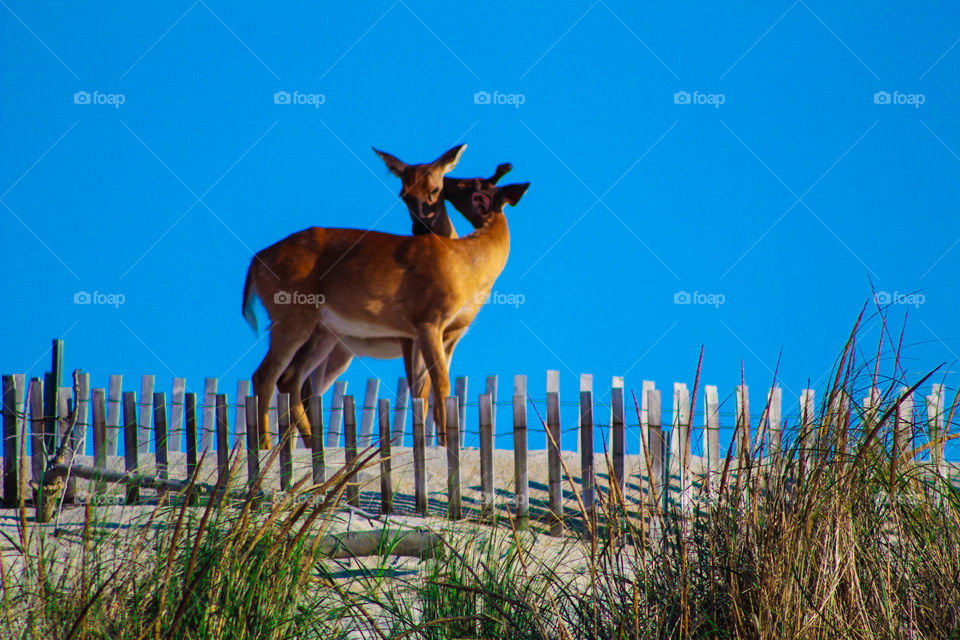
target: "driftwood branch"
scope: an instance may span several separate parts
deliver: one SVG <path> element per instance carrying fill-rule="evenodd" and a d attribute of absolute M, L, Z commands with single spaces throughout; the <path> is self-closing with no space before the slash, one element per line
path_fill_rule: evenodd
<path fill-rule="evenodd" d="M 317 550 L 322 554 L 333 559 L 344 559 L 356 557 L 379 555 L 408 556 L 423 559 L 435 557 L 441 553 L 443 546 L 441 537 L 435 533 L 423 530 L 408 531 L 383 529 L 369 531 L 324 535 Z"/>

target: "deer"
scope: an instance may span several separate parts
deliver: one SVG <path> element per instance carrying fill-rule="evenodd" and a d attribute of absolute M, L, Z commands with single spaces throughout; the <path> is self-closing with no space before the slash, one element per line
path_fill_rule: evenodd
<path fill-rule="evenodd" d="M 415 331 L 388 330 L 385 337 L 364 327 L 361 331 L 336 332 L 325 326 L 322 313 L 314 321 L 301 305 L 284 305 L 284 289 L 299 287 L 298 293 L 316 298 L 327 295 L 314 290 L 305 277 L 312 273 L 322 281 L 323 290 L 344 291 L 330 286 L 337 279 L 338 265 L 358 249 L 367 249 L 370 242 L 389 237 L 393 243 L 403 237 L 356 230 L 313 228 L 293 235 L 256 255 L 251 262 L 244 290 L 244 315 L 256 332 L 256 318 L 252 311 L 253 299 L 261 298 L 272 320 L 270 349 L 254 376 L 254 384 L 261 406 L 261 447 L 270 448 L 266 411 L 280 369 L 288 366 L 288 387 L 298 427 L 304 435 L 309 435 L 309 425 L 303 412 L 299 393 L 303 375 L 339 348 L 344 369 L 352 357 L 351 351 L 384 357 L 405 356 L 408 378 L 416 396 L 426 398 L 428 387 Z M 512 166 L 502 163 L 491 178 L 456 179 L 443 177 L 458 161 L 465 144 L 452 149 L 433 162 L 422 165 L 406 165 L 393 156 L 376 150 L 391 171 L 400 177 L 404 183 L 401 196 L 407 204 L 414 224 L 414 234 L 441 233 L 457 237 L 443 206 L 444 196 L 477 228 L 482 226 L 500 190 L 494 185 Z M 482 305 L 482 301 L 466 305 L 456 322 L 450 323 L 441 345 L 448 356 L 445 365 L 449 366 L 449 355 Z M 505 202 L 515 193 L 522 194 L 517 184 L 504 191 Z M 294 363 L 293 349 L 300 346 L 302 363 Z M 301 241 L 312 232 L 312 244 L 308 249 Z M 314 333 L 304 346 L 305 325 Z M 449 376 L 443 375 L 446 385 L 442 393 L 449 392 Z M 323 242 L 317 242 L 318 232 L 323 236 Z M 355 238 L 348 246 L 344 238 Z M 271 291 L 274 297 L 261 294 Z"/>
<path fill-rule="evenodd" d="M 412 344 L 406 339 L 378 338 L 356 338 L 342 335 L 339 341 L 309 374 L 299 391 L 301 398 L 316 394 L 322 395 L 349 366 L 354 357 L 361 356 L 390 360 L 413 354 Z M 483 220 L 472 216 L 472 195 L 478 192 L 490 194 L 500 179 L 513 168 L 510 163 L 501 163 L 490 178 L 467 178 L 443 177 L 441 193 L 442 199 L 448 201 L 476 228 Z M 291 381 L 303 377 L 303 372 L 318 359 L 311 355 L 323 341 L 322 330 L 317 328 L 312 337 L 297 353 L 276 384 L 281 392 L 296 397 L 297 391 L 291 388 Z M 436 214 L 428 218 L 419 217 L 422 211 L 419 199 L 411 198 L 407 206 L 413 222 L 413 235 L 432 233 L 444 237 L 458 238 L 444 206 L 438 207 Z M 417 173 L 405 171 L 406 165 L 393 156 L 374 149 L 395 173 L 410 183 L 416 180 Z M 292 406 L 297 426 L 301 433 L 309 433 L 310 425 L 301 410 L 303 405 L 295 401 Z M 427 376 L 420 361 L 406 371 L 412 388 L 416 380 Z M 445 343 L 448 366 L 461 332 Z M 455 147 L 432 163 L 429 170 L 437 173 L 442 165 L 441 160 L 456 150 Z M 413 184 L 405 184 L 402 193 L 411 193 Z M 429 394 L 429 378 L 425 382 Z"/>

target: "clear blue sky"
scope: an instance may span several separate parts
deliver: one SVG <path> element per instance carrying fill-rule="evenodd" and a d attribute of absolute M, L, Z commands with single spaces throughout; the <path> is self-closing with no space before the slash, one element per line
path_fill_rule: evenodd
<path fill-rule="evenodd" d="M 607 1 L 524 5 L 506 1 L 467 5 L 406 0 L 364 3 L 259 3 L 243 7 L 216 1 L 102 3 L 4 1 L 0 10 L 0 255 L 3 307 L 0 371 L 40 375 L 49 365 L 50 338 L 66 337 L 66 369 L 83 368 L 103 387 L 110 373 L 124 373 L 129 389 L 139 390 L 139 374 L 156 373 L 161 391 L 176 374 L 201 393 L 203 376 L 217 376 L 232 396 L 238 378 L 248 378 L 267 350 L 240 317 L 241 287 L 252 253 L 308 225 L 343 226 L 407 233 L 410 225 L 394 179 L 369 148 L 374 145 L 410 162 L 427 161 L 458 142 L 469 144 L 455 175 L 489 174 L 498 162 L 514 163 L 513 180 L 533 183 L 523 202 L 510 211 L 512 255 L 494 290 L 524 303 L 485 308 L 455 354 L 453 373 L 470 376 L 471 400 L 489 373 L 498 373 L 506 395 L 512 374 L 527 373 L 532 395 L 543 398 L 545 369 L 560 369 L 562 396 L 573 401 L 579 373 L 594 373 L 598 390 L 607 391 L 610 375 L 626 375 L 628 389 L 650 378 L 667 391 L 675 380 L 692 384 L 700 345 L 705 345 L 703 381 L 719 385 L 722 400 L 739 381 L 742 363 L 748 385 L 759 390 L 770 383 L 779 354 L 784 401 L 791 412 L 808 380 L 819 390 L 870 290 L 922 294 L 889 308 L 895 332 L 907 313 L 906 363 L 912 376 L 945 362 L 953 370 L 958 356 L 960 202 L 960 8 L 955 4 L 776 2 L 729 6 Z M 350 390 L 360 395 L 367 376 L 380 376 L 393 389 L 401 362 L 357 361 L 347 375 Z M 123 295 L 123 305 L 73 304 L 79 291 Z M 323 96 L 323 104 L 274 104 L 278 91 Z M 723 303 L 675 305 L 683 291 Z M 474 95 L 482 91 L 516 104 L 476 104 Z M 868 321 L 862 344 L 874 349 L 880 330 Z"/>

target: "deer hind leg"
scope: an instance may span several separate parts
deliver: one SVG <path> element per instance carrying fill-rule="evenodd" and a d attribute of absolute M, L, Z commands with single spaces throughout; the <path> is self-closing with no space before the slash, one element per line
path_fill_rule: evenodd
<path fill-rule="evenodd" d="M 306 342 L 296 353 L 278 383 L 278 387 L 281 392 L 290 394 L 290 404 L 293 422 L 306 442 L 310 443 L 311 427 L 303 406 L 302 390 L 306 377 L 321 364 L 325 362 L 333 349 L 337 344 L 337 337 L 321 327 L 317 327 Z"/>
<path fill-rule="evenodd" d="M 435 399 L 433 413 L 438 435 L 438 443 L 441 447 L 446 445 L 445 399 L 449 394 L 450 389 L 449 374 L 441 331 L 434 325 L 422 325 L 417 328 L 418 336 L 419 350 L 423 358 L 423 362 L 429 375 L 434 391 L 433 395 Z"/>
<path fill-rule="evenodd" d="M 277 323 L 271 328 L 270 346 L 266 355 L 252 376 L 254 391 L 258 398 L 260 417 L 260 447 L 264 449 L 271 448 L 268 416 L 271 397 L 276 388 L 278 379 L 295 355 L 297 351 L 309 338 L 314 325 L 308 321 Z"/>
<path fill-rule="evenodd" d="M 419 345 L 419 341 L 411 339 L 401 339 L 401 345 L 408 385 L 412 398 L 419 398 L 423 400 L 425 416 L 430 407 L 431 387 L 428 372 L 424 364 Z"/>

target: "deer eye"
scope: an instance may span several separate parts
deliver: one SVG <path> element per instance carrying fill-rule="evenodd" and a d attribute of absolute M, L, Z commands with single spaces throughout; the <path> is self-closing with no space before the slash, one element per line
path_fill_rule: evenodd
<path fill-rule="evenodd" d="M 436 195 L 439 193 L 440 189 L 438 186 L 431 191 L 431 195 Z"/>

